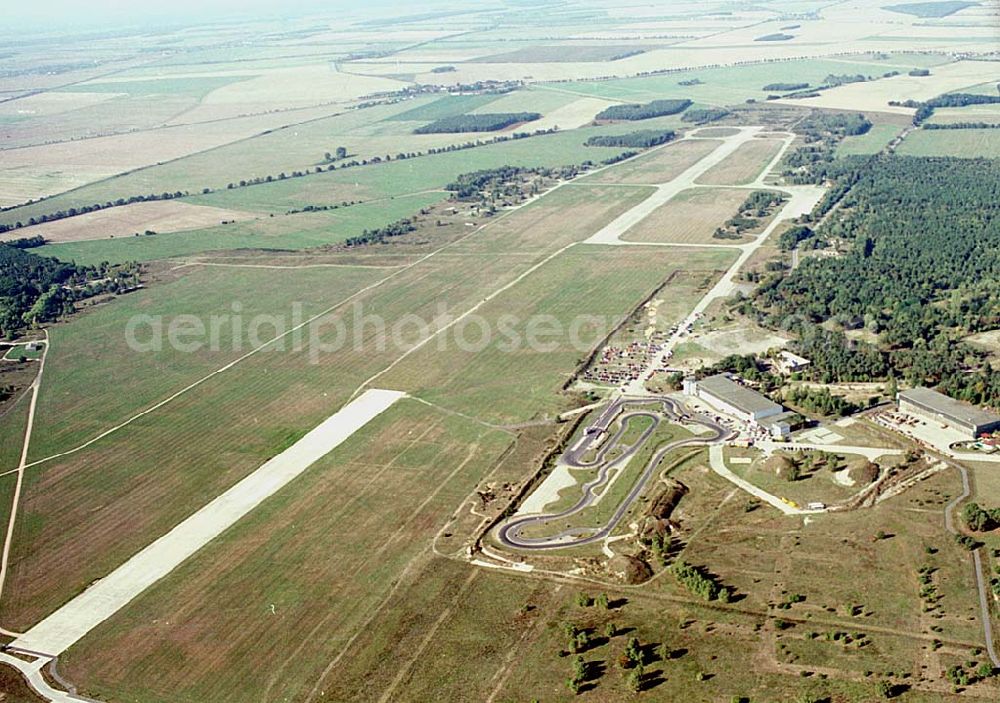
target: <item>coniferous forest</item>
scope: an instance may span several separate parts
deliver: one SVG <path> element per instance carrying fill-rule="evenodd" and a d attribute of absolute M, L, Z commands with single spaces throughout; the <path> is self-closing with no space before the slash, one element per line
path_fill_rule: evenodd
<path fill-rule="evenodd" d="M 970 334 L 1000 327 L 1000 162 L 984 159 L 928 158 L 883 155 L 873 159 L 855 158 L 835 176 L 848 189 L 838 206 L 816 230 L 816 236 L 839 255 L 807 258 L 797 270 L 769 277 L 743 307 L 766 325 L 795 332 L 799 350 L 813 360 L 813 374 L 823 381 L 867 381 L 893 377 L 936 386 L 958 398 L 1000 407 L 1000 368 L 990 364 L 985 355 L 962 340 Z"/>

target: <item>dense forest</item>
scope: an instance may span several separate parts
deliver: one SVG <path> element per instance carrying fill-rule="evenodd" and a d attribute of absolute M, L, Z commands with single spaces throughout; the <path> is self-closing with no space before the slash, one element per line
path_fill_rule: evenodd
<path fill-rule="evenodd" d="M 138 264 L 112 266 L 105 264 L 95 267 L 82 267 L 35 254 L 19 247 L 0 244 L 0 334 L 9 338 L 29 325 L 53 320 L 74 310 L 74 302 L 100 293 L 122 292 L 138 285 Z"/>
<path fill-rule="evenodd" d="M 677 114 L 682 112 L 692 105 L 692 101 L 687 99 L 660 99 L 644 104 L 627 104 L 610 106 L 598 114 L 595 119 L 599 121 L 612 120 L 621 120 L 632 121 L 643 120 L 657 117 Z"/>
<path fill-rule="evenodd" d="M 852 168 L 845 168 L 845 160 L 836 158 L 836 148 L 845 137 L 866 134 L 873 125 L 862 113 L 813 113 L 796 126 L 796 131 L 803 135 L 804 144 L 787 154 L 782 164 L 783 168 L 782 174 L 790 183 L 797 184 L 820 183 L 835 179 L 846 171 L 855 172 Z M 844 194 L 837 190 L 837 183 L 827 196 L 835 202 Z M 849 180 L 842 183 L 849 184 Z"/>
<path fill-rule="evenodd" d="M 676 134 L 673 130 L 643 130 L 619 135 L 594 135 L 587 139 L 584 146 L 593 147 L 615 147 L 648 148 L 669 142 L 675 138 Z"/>
<path fill-rule="evenodd" d="M 962 341 L 967 335 L 1000 327 L 1000 161 L 984 159 L 924 158 L 883 155 L 870 159 L 847 159 L 838 178 L 849 184 L 838 211 L 814 232 L 817 238 L 843 252 L 840 256 L 807 259 L 793 272 L 770 277 L 743 308 L 768 326 L 790 330 L 798 335 L 797 350 L 813 360 L 813 377 L 823 381 L 865 381 L 898 377 L 913 383 L 936 385 L 957 398 L 1000 406 L 1000 368 L 992 368 L 981 353 Z"/>
<path fill-rule="evenodd" d="M 698 124 L 702 124 L 718 120 L 731 114 L 730 111 L 723 108 L 706 108 L 702 109 L 692 109 L 685 112 L 680 119 L 685 122 L 689 122 Z"/>
<path fill-rule="evenodd" d="M 444 117 L 414 130 L 416 134 L 482 132 L 497 131 L 517 124 L 534 121 L 542 117 L 541 113 L 527 112 L 519 113 L 491 113 L 455 115 Z"/>

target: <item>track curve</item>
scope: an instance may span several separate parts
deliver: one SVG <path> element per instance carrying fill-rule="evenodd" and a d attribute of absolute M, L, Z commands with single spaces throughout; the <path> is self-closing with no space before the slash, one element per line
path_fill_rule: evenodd
<path fill-rule="evenodd" d="M 638 399 L 625 397 L 615 401 L 586 432 L 584 438 L 564 453 L 561 461 L 571 468 L 589 468 L 600 467 L 597 476 L 583 485 L 581 498 L 571 507 L 557 513 L 533 515 L 512 518 L 498 527 L 496 533 L 498 540 L 506 547 L 525 550 L 559 549 L 590 544 L 604 540 L 616 527 L 634 502 L 643 492 L 650 478 L 665 455 L 674 450 L 686 446 L 707 446 L 731 437 L 733 432 L 704 416 L 684 414 L 675 400 L 665 397 L 643 398 Z M 610 470 L 629 462 L 664 420 L 672 421 L 681 420 L 705 426 L 711 431 L 711 435 L 688 438 L 669 443 L 656 451 L 647 463 L 640 476 L 608 521 L 600 528 L 574 528 L 549 537 L 534 538 L 522 537 L 520 532 L 529 526 L 571 516 L 591 506 L 598 497 L 593 491 L 607 483 Z M 620 455 L 605 464 L 603 459 L 611 449 L 615 448 L 628 428 L 628 422 L 637 416 L 653 419 L 652 425 Z M 608 430 L 615 420 L 620 420 L 621 426 L 612 438 L 604 444 L 592 461 L 585 461 L 581 458 L 600 435 Z M 621 414 L 626 405 L 661 404 L 662 412 L 636 410 Z"/>

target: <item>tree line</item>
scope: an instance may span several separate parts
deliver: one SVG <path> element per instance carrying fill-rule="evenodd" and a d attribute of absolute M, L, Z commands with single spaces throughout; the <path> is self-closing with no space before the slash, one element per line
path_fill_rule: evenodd
<path fill-rule="evenodd" d="M 684 111 L 694 103 L 688 99 L 661 99 L 642 104 L 626 104 L 610 106 L 596 115 L 594 120 L 605 121 L 619 120 L 626 121 L 635 121 L 677 114 Z"/>
<path fill-rule="evenodd" d="M 479 139 L 458 144 L 429 148 L 425 151 L 407 152 L 400 152 L 394 155 L 387 154 L 383 157 L 377 155 L 367 159 L 345 161 L 316 167 L 312 169 L 297 170 L 272 175 L 258 176 L 228 183 L 225 190 L 231 190 L 302 177 L 349 168 L 368 166 L 396 160 L 406 160 L 425 156 L 464 150 L 515 140 L 555 133 L 556 128 L 531 132 L 518 132 L 508 135 L 498 135 L 488 139 Z M 13 224 L 0 224 L 0 233 L 4 233 L 28 226 L 64 219 L 115 207 L 119 207 L 136 203 L 190 197 L 192 193 L 186 190 L 158 194 L 138 195 L 119 198 L 115 200 L 76 207 L 31 217 L 27 222 L 19 221 Z M 205 187 L 200 192 L 203 196 L 216 192 L 212 187 Z M 0 212 L 12 210 L 23 205 L 4 208 L 0 208 Z"/>
<path fill-rule="evenodd" d="M 641 130 L 619 135 L 595 135 L 588 138 L 584 145 L 588 147 L 615 147 L 648 148 L 670 142 L 676 137 L 676 132 L 672 130 Z"/>
<path fill-rule="evenodd" d="M 899 101 L 890 101 L 888 105 L 912 108 L 917 108 L 913 120 L 913 125 L 920 125 L 932 116 L 936 108 L 954 108 L 975 105 L 1000 103 L 1000 96 L 963 93 L 948 93 L 923 102 L 913 100 Z"/>
<path fill-rule="evenodd" d="M 521 112 L 517 113 L 491 113 L 454 115 L 443 117 L 430 123 L 414 129 L 414 134 L 459 133 L 470 132 L 484 132 L 497 131 L 516 124 L 530 122 L 540 119 L 542 115 L 536 112 Z"/>

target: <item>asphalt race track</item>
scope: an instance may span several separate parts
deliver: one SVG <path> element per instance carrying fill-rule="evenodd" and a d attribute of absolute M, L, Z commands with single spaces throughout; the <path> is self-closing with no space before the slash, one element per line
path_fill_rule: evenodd
<path fill-rule="evenodd" d="M 732 431 L 704 416 L 684 413 L 673 399 L 662 397 L 640 399 L 624 397 L 613 402 L 588 429 L 582 439 L 564 452 L 560 461 L 571 468 L 599 468 L 597 476 L 582 486 L 581 498 L 572 506 L 562 512 L 516 517 L 502 524 L 497 530 L 497 538 L 506 547 L 528 550 L 547 550 L 579 546 L 602 541 L 613 531 L 633 503 L 643 492 L 649 480 L 665 455 L 678 448 L 688 446 L 706 446 L 732 437 Z M 591 506 L 598 497 L 595 491 L 607 483 L 612 469 L 625 466 L 664 420 L 699 424 L 709 429 L 711 434 L 679 440 L 663 446 L 653 455 L 635 484 L 607 522 L 599 528 L 573 528 L 549 537 L 536 538 L 522 537 L 520 533 L 527 527 L 571 516 Z M 611 461 L 605 462 L 604 458 L 612 448 L 618 447 L 631 419 L 639 417 L 649 417 L 654 423 L 643 432 L 639 439 Z M 583 461 L 594 441 L 610 428 L 616 420 L 620 421 L 620 428 L 598 451 L 591 461 Z M 647 405 L 660 406 L 659 410 L 635 410 L 620 414 L 626 405 Z"/>

